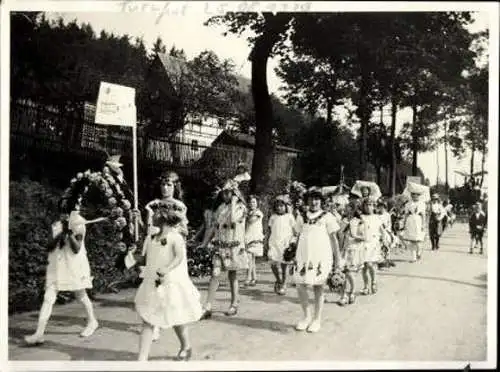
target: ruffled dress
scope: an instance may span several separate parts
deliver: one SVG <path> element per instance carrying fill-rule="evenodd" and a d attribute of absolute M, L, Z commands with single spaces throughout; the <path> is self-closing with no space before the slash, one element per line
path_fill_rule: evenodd
<path fill-rule="evenodd" d="M 245 235 L 245 240 L 247 252 L 254 254 L 257 258 L 263 256 L 263 243 L 264 239 L 263 228 L 263 213 L 258 209 L 254 211 L 250 211 L 247 217 L 247 223 Z"/>
<path fill-rule="evenodd" d="M 339 226 L 334 216 L 330 213 L 321 210 L 317 212 L 307 212 L 304 219 L 299 222 L 298 230 L 300 233 L 298 243 L 296 258 L 296 269 L 294 273 L 294 279 L 296 284 L 315 285 L 324 285 L 332 269 L 333 261 L 333 255 L 330 236 L 338 232 Z"/>
<path fill-rule="evenodd" d="M 185 256 L 178 266 L 165 275 L 165 282 L 157 287 L 155 283 L 158 270 L 170 264 L 175 257 L 174 245 L 178 245 L 181 249 L 186 250 L 185 241 L 179 232 L 173 231 L 168 233 L 164 239 L 158 240 L 154 237 L 147 237 L 145 242 L 147 261 L 144 272 L 144 279 L 137 292 L 135 299 L 135 308 L 140 317 L 146 322 L 154 326 L 165 328 L 191 323 L 199 320 L 202 314 L 202 309 L 199 293 L 189 277 L 187 263 Z"/>
<path fill-rule="evenodd" d="M 268 224 L 270 231 L 269 242 L 268 240 L 269 249 L 268 256 L 271 261 L 278 263 L 285 263 L 283 256 L 285 251 L 290 245 L 290 244 L 294 239 L 296 231 L 296 220 L 291 213 L 286 213 L 281 215 L 275 214 L 271 215 Z"/>
<path fill-rule="evenodd" d="M 360 219 L 354 218 L 349 221 L 344 229 L 343 238 L 343 260 L 344 258 L 343 266 L 345 271 L 357 272 L 360 269 L 364 262 L 363 256 L 364 248 L 364 242 L 357 237 L 363 237 L 364 229 Z"/>
<path fill-rule="evenodd" d="M 71 212 L 68 223 L 69 229 L 72 230 L 74 235 L 82 235 L 81 247 L 77 254 L 73 252 L 67 238 L 62 247 L 57 247 L 48 254 L 48 263 L 46 271 L 46 280 L 45 285 L 46 289 L 52 288 L 58 291 L 75 291 L 92 288 L 92 278 L 90 272 L 90 267 L 84 242 L 86 233 L 85 220 L 78 212 Z M 54 223 L 53 228 L 59 229 Z"/>
<path fill-rule="evenodd" d="M 243 203 L 238 202 L 235 207 L 232 215 L 231 205 L 224 203 L 216 210 L 213 221 L 215 225 L 215 233 L 211 243 L 216 252 L 212 260 L 213 266 L 225 271 L 248 269 L 249 262 L 249 258 L 245 248 L 245 242 L 246 208 Z"/>
<path fill-rule="evenodd" d="M 402 235 L 403 239 L 412 242 L 420 242 L 424 241 L 425 231 L 423 230 L 425 214 L 425 205 L 420 202 L 412 202 L 408 204 L 405 210 L 405 215 L 406 215 L 403 234 Z"/>
<path fill-rule="evenodd" d="M 363 215 L 362 218 L 364 229 L 364 239 L 363 261 L 370 263 L 375 263 L 379 262 L 383 260 L 381 249 L 382 227 L 383 223 L 379 216 L 380 215 L 372 214 L 370 215 Z"/>

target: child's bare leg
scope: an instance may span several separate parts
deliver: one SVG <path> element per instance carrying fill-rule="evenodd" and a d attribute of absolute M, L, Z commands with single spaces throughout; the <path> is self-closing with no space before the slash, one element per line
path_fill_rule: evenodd
<path fill-rule="evenodd" d="M 229 270 L 228 273 L 228 278 L 230 286 L 231 294 L 231 304 L 232 306 L 236 306 L 238 305 L 239 295 L 239 285 L 237 276 L 237 272 L 234 270 Z"/>
<path fill-rule="evenodd" d="M 281 282 L 283 287 L 286 288 L 287 281 L 287 277 L 288 265 L 286 264 L 281 264 Z"/>
<path fill-rule="evenodd" d="M 49 320 L 52 312 L 53 306 L 55 304 L 57 297 L 57 292 L 52 286 L 46 289 L 44 296 L 44 300 L 42 306 L 40 310 L 38 321 L 37 328 L 34 334 L 30 336 L 25 337 L 25 341 L 30 344 L 39 342 L 43 342 L 43 337 Z"/>
<path fill-rule="evenodd" d="M 368 269 L 368 265 L 366 262 L 363 266 L 362 271 L 362 275 L 364 286 L 363 292 L 365 292 L 368 290 L 369 282 Z"/>
<path fill-rule="evenodd" d="M 271 265 L 271 268 L 274 276 L 276 280 L 276 282 L 280 283 L 281 281 L 280 275 L 279 268 L 277 263 L 273 262 Z"/>
<path fill-rule="evenodd" d="M 212 275 L 210 279 L 209 285 L 208 287 L 207 298 L 204 307 L 205 310 L 211 310 L 213 301 L 215 300 L 215 296 L 218 288 L 219 286 L 219 276 L 213 275 Z"/>
<path fill-rule="evenodd" d="M 374 267 L 374 264 L 370 262 L 371 263 L 367 263 L 367 269 L 369 276 L 371 280 L 371 285 L 372 293 L 374 293 L 377 291 L 376 284 L 376 271 Z"/>
<path fill-rule="evenodd" d="M 309 302 L 308 294 L 306 285 L 302 284 L 297 284 L 297 290 L 298 296 L 303 313 L 303 317 L 298 323 L 296 326 L 297 331 L 298 330 L 305 330 L 309 324 L 310 321 Z"/>
<path fill-rule="evenodd" d="M 149 356 L 150 348 L 151 348 L 153 331 L 153 326 L 150 324 L 144 322 L 143 324 L 143 328 L 140 337 L 140 343 L 138 360 L 141 361 L 147 361 Z"/>
<path fill-rule="evenodd" d="M 176 334 L 180 342 L 181 346 L 181 350 L 187 350 L 191 348 L 191 346 L 189 338 L 188 326 L 186 325 L 178 325 L 180 326 L 175 326 L 173 327 Z"/>
<path fill-rule="evenodd" d="M 82 331 L 81 336 L 84 337 L 88 337 L 92 335 L 98 327 L 98 323 L 94 313 L 93 305 L 85 289 L 75 292 L 75 296 L 83 305 L 86 311 L 87 315 L 87 324 L 86 328 Z"/>
<path fill-rule="evenodd" d="M 256 263 L 256 258 L 255 254 L 253 254 L 251 255 L 252 269 L 251 276 L 251 280 L 255 281 L 257 280 Z"/>
<path fill-rule="evenodd" d="M 321 318 L 324 302 L 324 292 L 323 285 L 313 285 L 314 297 L 314 310 L 313 319 L 311 323 L 308 328 L 308 331 L 313 332 L 317 332 L 320 328 Z"/>

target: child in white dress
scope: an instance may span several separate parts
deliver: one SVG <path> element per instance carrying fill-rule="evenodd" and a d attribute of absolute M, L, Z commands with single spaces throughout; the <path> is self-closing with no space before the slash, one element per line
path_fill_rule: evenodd
<path fill-rule="evenodd" d="M 363 263 L 364 261 L 362 272 L 364 287 L 360 293 L 366 295 L 370 293 L 375 294 L 377 291 L 377 285 L 375 265 L 382 260 L 381 249 L 381 239 L 383 235 L 383 229 L 384 229 L 382 221 L 378 215 L 374 213 L 376 203 L 372 198 L 368 197 L 363 199 L 362 204 L 362 213 L 361 218 L 363 222 L 364 247 L 363 252 Z"/>
<path fill-rule="evenodd" d="M 287 272 L 288 264 L 284 259 L 285 250 L 294 242 L 296 233 L 296 220 L 293 216 L 293 214 L 288 212 L 287 207 L 287 199 L 281 196 L 277 196 L 274 202 L 274 213 L 270 216 L 268 224 L 269 229 L 268 238 L 268 248 L 269 246 L 268 256 L 271 261 L 271 268 L 276 280 L 274 290 L 278 295 L 286 295 L 287 277 Z"/>
<path fill-rule="evenodd" d="M 420 194 L 416 192 L 412 192 L 411 195 L 412 200 L 405 205 L 404 212 L 404 228 L 402 236 L 405 241 L 408 248 L 411 252 L 412 256 L 411 262 L 415 262 L 421 258 L 423 247 L 422 247 L 425 236 L 425 204 L 420 199 Z"/>
<path fill-rule="evenodd" d="M 85 224 L 86 220 L 80 215 L 81 197 L 76 200 L 68 201 L 67 208 L 62 208 L 61 219 L 52 225 L 52 240 L 49 244 L 48 266 L 47 264 L 44 300 L 40 312 L 36 332 L 32 335 L 25 337 L 25 342 L 30 345 L 42 344 L 44 340 L 44 333 L 59 291 L 72 291 L 77 299 L 82 303 L 87 313 L 87 325 L 80 335 L 82 337 L 89 337 L 95 332 L 98 326 L 91 301 L 88 296 L 86 289 L 92 288 L 92 278 L 90 272 L 90 268 L 84 243 L 86 231 Z M 73 209 L 68 216 L 67 211 Z"/>
<path fill-rule="evenodd" d="M 264 238 L 263 227 L 263 214 L 258 207 L 258 200 L 256 196 L 253 195 L 248 198 L 249 210 L 247 214 L 245 236 L 246 248 L 249 255 L 249 267 L 247 271 L 247 279 L 244 285 L 251 286 L 255 286 L 257 278 L 256 267 L 256 257 L 263 257 L 263 242 Z"/>
<path fill-rule="evenodd" d="M 178 227 L 182 222 L 183 218 L 182 214 L 170 207 L 160 206 L 155 214 L 155 218 L 160 229 L 159 234 L 146 237 L 145 246 L 147 260 L 144 272 L 144 279 L 137 292 L 135 299 L 136 310 L 143 321 L 143 329 L 140 340 L 139 360 L 144 361 L 148 359 L 153 336 L 154 326 L 164 329 L 173 328 L 181 344 L 181 348 L 177 356 L 177 360 L 189 360 L 192 354 L 187 325 L 200 319 L 202 312 L 199 292 L 189 278 L 186 255 L 186 245 L 185 240 Z M 145 256 L 139 255 L 139 259 Z"/>
<path fill-rule="evenodd" d="M 342 295 L 339 301 L 339 305 L 343 306 L 347 304 L 353 304 L 355 301 L 355 282 L 354 277 L 359 272 L 363 265 L 364 233 L 364 229 L 363 222 L 360 215 L 358 206 L 352 202 L 346 208 L 345 213 L 345 217 L 342 222 L 342 239 L 341 254 L 343 258 L 343 268 L 346 279 Z"/>
<path fill-rule="evenodd" d="M 339 226 L 334 216 L 322 209 L 323 197 L 321 192 L 314 190 L 309 192 L 306 198 L 309 206 L 303 220 L 299 221 L 298 231 L 300 232 L 296 256 L 295 280 L 299 298 L 303 312 L 303 318 L 296 324 L 296 329 L 301 331 L 316 332 L 320 330 L 322 312 L 324 301 L 324 285 L 334 265 L 338 266 L 340 257 L 337 236 Z M 312 286 L 314 293 L 314 313 L 312 318 L 309 309 L 308 286 Z"/>

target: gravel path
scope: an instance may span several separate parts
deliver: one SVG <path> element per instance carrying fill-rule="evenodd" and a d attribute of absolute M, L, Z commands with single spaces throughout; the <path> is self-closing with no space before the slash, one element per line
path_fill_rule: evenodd
<path fill-rule="evenodd" d="M 445 232 L 439 252 L 426 250 L 422 261 L 412 264 L 401 260 L 396 267 L 378 272 L 379 292 L 373 296 L 358 296 L 355 305 L 340 307 L 334 303 L 326 303 L 321 331 L 317 334 L 299 333 L 292 328 L 301 315 L 295 289 L 291 288 L 286 296 L 276 296 L 273 292 L 273 280 L 267 263 L 260 266 L 260 283 L 253 289 L 243 289 L 239 315 L 230 318 L 223 315 L 229 304 L 229 289 L 226 284 L 219 290 L 214 316 L 211 320 L 199 322 L 190 328 L 195 360 L 283 361 L 287 360 L 386 361 L 479 361 L 486 360 L 487 340 L 486 309 L 487 256 L 467 254 L 469 241 L 465 224 L 457 224 Z M 22 345 L 22 337 L 36 328 L 37 312 L 14 315 L 9 318 L 9 359 L 17 360 L 135 360 L 138 347 L 138 318 L 133 308 L 134 290 L 128 290 L 112 295 L 101 295 L 96 303 L 96 312 L 102 326 L 91 339 L 83 340 L 77 336 L 85 322 L 83 309 L 76 303 L 56 307 L 48 328 L 45 345 L 28 349 Z M 163 331 L 161 339 L 153 345 L 151 360 L 171 359 L 178 351 L 178 341 L 172 331 Z M 206 279 L 197 283 L 204 297 L 207 284 Z M 329 293 L 329 300 L 337 300 L 337 295 Z M 362 287 L 359 276 L 358 290 Z"/>

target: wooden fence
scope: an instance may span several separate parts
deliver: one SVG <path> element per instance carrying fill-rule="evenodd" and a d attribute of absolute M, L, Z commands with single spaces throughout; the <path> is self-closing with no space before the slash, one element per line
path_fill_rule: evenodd
<path fill-rule="evenodd" d="M 93 163 L 109 154 L 122 154 L 123 163 L 131 162 L 132 138 L 130 128 L 97 125 L 93 123 L 91 115 L 86 115 L 84 109 L 64 112 L 60 109 L 43 106 L 27 101 L 11 103 L 10 125 L 11 141 L 11 159 L 20 153 L 27 154 L 36 159 L 40 152 L 60 156 L 60 160 L 76 156 L 80 163 Z M 238 162 L 242 161 L 250 165 L 253 158 L 253 149 L 249 148 L 219 144 L 215 146 L 195 145 L 158 137 L 147 137 L 138 129 L 138 160 L 140 167 L 150 169 L 169 168 L 184 174 L 195 175 L 214 168 L 223 173 L 234 171 Z M 297 154 L 284 151 L 276 151 L 274 155 L 272 179 L 289 178 L 292 174 Z"/>

